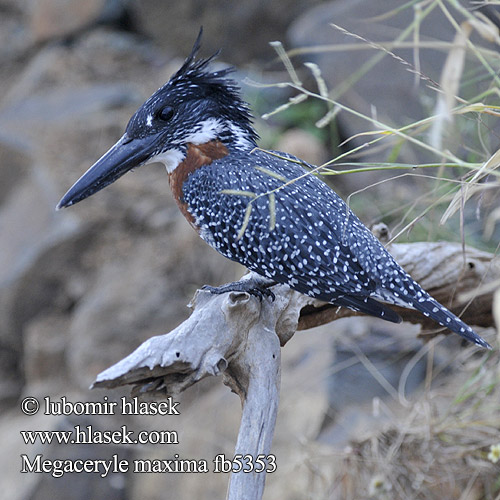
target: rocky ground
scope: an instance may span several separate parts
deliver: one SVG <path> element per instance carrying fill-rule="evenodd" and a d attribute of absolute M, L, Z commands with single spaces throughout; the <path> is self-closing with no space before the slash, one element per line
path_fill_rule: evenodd
<path fill-rule="evenodd" d="M 121 134 L 132 112 L 180 66 L 202 23 L 205 29 L 202 53 L 206 56 L 222 46 L 221 60 L 238 65 L 238 78 L 248 73 L 255 79 L 275 57 L 267 42 L 280 38 L 294 46 L 334 43 L 334 33 L 324 21 L 348 22 L 352 17 L 344 2 L 281 1 L 277 2 L 177 2 L 118 0 L 21 0 L 0 0 L 0 210 L 0 477 L 4 496 L 13 500 L 61 498 L 155 499 L 166 498 L 222 498 L 228 476 L 213 474 L 119 474 L 100 479 L 97 474 L 72 474 L 56 480 L 48 474 L 19 474 L 22 454 L 61 458 L 107 458 L 117 453 L 122 459 L 179 457 L 211 460 L 218 453 L 232 454 L 240 413 L 239 400 L 216 379 L 203 381 L 180 398 L 181 416 L 158 417 L 106 416 L 22 416 L 18 402 L 27 396 L 77 401 L 118 400 L 125 392 L 88 391 L 97 374 L 127 354 L 148 337 L 169 331 L 189 315 L 186 304 L 202 284 L 219 284 L 239 278 L 244 270 L 207 247 L 184 221 L 172 199 L 163 167 L 153 165 L 129 174 L 108 189 L 71 209 L 55 212 L 54 207 L 64 192 Z M 333 478 L 338 476 L 331 457 L 343 456 L 350 439 L 362 439 L 366 432 L 390 423 L 404 408 L 362 366 L 353 338 L 392 387 L 398 387 L 400 375 L 422 344 L 416 338 L 418 327 L 396 326 L 351 319 L 298 335 L 284 348 L 282 397 L 273 452 L 277 454 L 278 472 L 268 476 L 266 498 L 313 498 L 312 486 L 326 498 Z M 60 430 L 89 425 L 102 429 L 118 429 L 125 424 L 131 429 L 176 429 L 180 444 L 164 446 L 22 445 L 19 430 Z M 404 100 L 408 117 L 416 121 L 423 110 L 410 107 L 412 97 L 388 88 L 390 99 L 370 81 L 348 94 L 348 100 L 364 94 L 369 104 L 380 94 L 379 104 L 391 121 Z M 275 145 L 320 164 L 332 154 L 323 144 L 303 131 L 292 129 Z M 344 79 L 361 62 L 339 58 L 334 65 L 318 59 L 331 86 Z M 450 346 L 437 352 L 436 363 L 445 374 L 454 369 L 459 343 L 450 339 Z M 405 382 L 407 395 L 418 389 L 429 371 L 421 360 Z M 270 144 L 277 128 L 259 121 L 258 126 L 265 144 Z M 349 192 L 362 184 L 360 176 L 340 183 Z M 342 126 L 349 135 L 359 130 L 357 121 L 346 120 Z M 247 94 L 257 102 L 258 89 L 246 87 Z M 393 85 L 403 91 L 409 88 L 405 79 Z M 285 75 L 272 71 L 266 76 L 272 80 Z M 384 411 L 373 410 L 373 399 L 383 406 Z M 316 457 L 330 457 L 318 467 Z M 433 58 L 428 71 L 442 62 Z"/>

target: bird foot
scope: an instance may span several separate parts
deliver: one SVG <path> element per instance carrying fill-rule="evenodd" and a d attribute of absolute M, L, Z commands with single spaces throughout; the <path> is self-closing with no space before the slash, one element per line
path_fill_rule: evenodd
<path fill-rule="evenodd" d="M 275 299 L 275 294 L 268 288 L 276 283 L 272 281 L 263 279 L 261 280 L 254 278 L 246 279 L 229 283 L 218 287 L 214 287 L 207 285 L 202 286 L 202 290 L 206 290 L 213 294 L 220 294 L 232 292 L 243 292 L 255 296 L 260 299 L 261 302 L 264 297 L 270 297 L 273 302 Z"/>

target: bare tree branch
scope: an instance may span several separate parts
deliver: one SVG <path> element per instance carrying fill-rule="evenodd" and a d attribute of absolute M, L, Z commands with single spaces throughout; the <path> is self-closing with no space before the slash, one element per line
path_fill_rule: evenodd
<path fill-rule="evenodd" d="M 232 292 L 216 295 L 200 290 L 194 295 L 192 315 L 171 333 L 151 338 L 130 355 L 99 375 L 93 386 L 110 388 L 128 384 L 135 385 L 132 394 L 147 399 L 163 398 L 176 395 L 206 376 L 222 374 L 224 383 L 240 396 L 243 408 L 242 416 L 235 454 L 250 455 L 255 466 L 255 459 L 269 457 L 279 401 L 280 371 L 280 343 L 284 344 L 296 330 L 302 304 L 310 299 L 295 293 L 288 286 L 281 285 L 273 288 L 276 294 L 275 301 L 258 299 L 246 293 Z M 261 499 L 264 490 L 265 470 L 261 472 L 240 473 L 231 475 L 228 493 L 228 499 Z"/>
<path fill-rule="evenodd" d="M 149 339 L 127 357 L 98 375 L 94 386 L 111 388 L 128 384 L 133 385 L 132 394 L 147 400 L 175 396 L 204 377 L 222 374 L 224 383 L 240 396 L 243 410 L 235 454 L 269 457 L 278 407 L 280 379 L 280 345 L 284 346 L 298 329 L 305 329 L 358 313 L 320 302 L 295 292 L 285 285 L 275 285 L 272 290 L 276 298 L 272 301 L 266 298 L 262 301 L 244 292 L 230 292 L 218 295 L 199 289 L 191 304 L 193 311 L 190 317 L 170 333 Z M 464 320 L 473 325 L 489 326 L 493 324 L 492 309 L 492 283 L 500 278 L 500 267 L 491 254 L 468 248 L 464 254 L 461 246 L 447 243 L 392 244 L 390 251 L 408 272 L 437 299 L 462 316 Z M 232 473 L 228 491 L 228 499 L 260 500 L 264 490 L 265 472 Z M 405 320 L 436 328 L 436 324 L 428 322 L 424 316 L 415 311 L 396 308 Z M 466 303 L 462 300 L 464 292 L 477 291 L 472 300 Z"/>

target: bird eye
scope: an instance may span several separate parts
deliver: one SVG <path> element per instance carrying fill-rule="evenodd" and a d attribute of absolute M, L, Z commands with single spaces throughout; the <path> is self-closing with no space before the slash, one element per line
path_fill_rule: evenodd
<path fill-rule="evenodd" d="M 160 110 L 157 115 L 160 120 L 165 121 L 169 121 L 172 117 L 174 114 L 174 110 L 171 106 L 166 106 Z"/>

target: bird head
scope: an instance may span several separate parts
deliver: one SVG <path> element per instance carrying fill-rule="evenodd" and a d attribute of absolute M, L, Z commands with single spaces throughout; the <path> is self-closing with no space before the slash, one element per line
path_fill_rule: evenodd
<path fill-rule="evenodd" d="M 235 82 L 227 77 L 234 69 L 228 68 L 213 72 L 208 71 L 208 65 L 218 54 L 204 60 L 195 58 L 200 46 L 202 32 L 201 29 L 190 55 L 179 70 L 136 111 L 130 120 L 123 135 L 69 190 L 57 205 L 57 209 L 70 206 L 88 197 L 104 188 L 132 169 L 152 162 L 163 162 L 170 173 L 185 159 L 188 144 L 199 145 L 218 139 L 228 148 L 253 148 L 256 144 L 257 135 L 252 125 L 252 118 L 248 106 L 241 98 L 239 89 Z"/>

